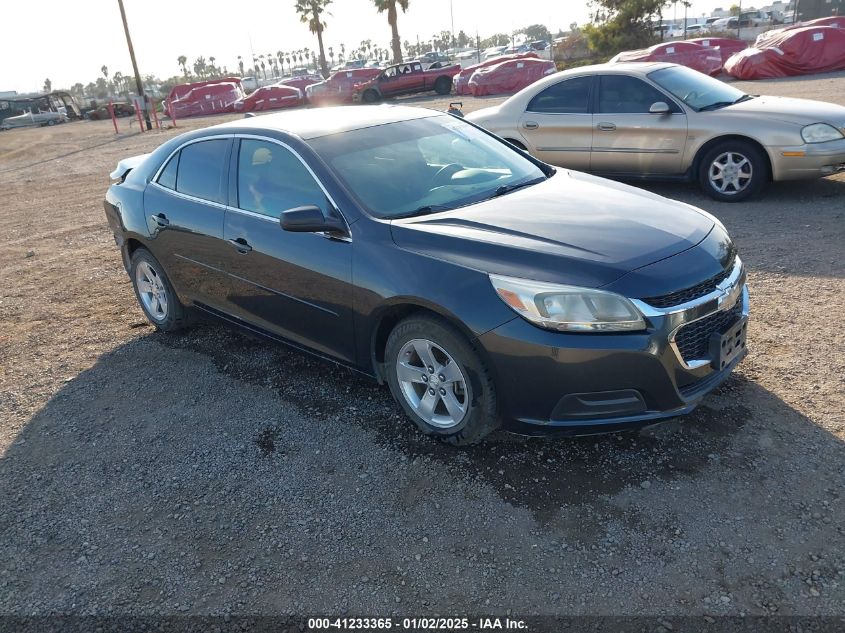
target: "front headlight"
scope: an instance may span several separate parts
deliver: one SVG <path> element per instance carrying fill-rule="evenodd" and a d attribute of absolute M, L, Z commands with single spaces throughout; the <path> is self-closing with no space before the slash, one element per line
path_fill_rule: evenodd
<path fill-rule="evenodd" d="M 490 274 L 489 278 L 499 297 L 518 314 L 530 322 L 548 329 L 575 332 L 609 332 L 642 330 L 646 328 L 644 319 L 633 303 L 626 298 L 616 294 L 599 290 L 506 277 Z"/>
<path fill-rule="evenodd" d="M 844 135 L 838 129 L 831 125 L 824 123 L 816 123 L 804 127 L 801 132 L 801 136 L 806 143 L 818 143 L 842 139 Z"/>

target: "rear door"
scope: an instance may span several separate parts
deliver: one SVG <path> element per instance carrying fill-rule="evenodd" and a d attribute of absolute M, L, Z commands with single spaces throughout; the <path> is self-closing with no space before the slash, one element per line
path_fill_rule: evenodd
<path fill-rule="evenodd" d="M 542 160 L 551 164 L 579 170 L 589 170 L 593 133 L 593 124 L 591 108 L 592 76 L 582 76 L 565 79 L 549 86 L 532 98 L 519 121 L 520 132 L 526 141 L 530 153 Z"/>
<path fill-rule="evenodd" d="M 154 255 L 163 265 L 177 292 L 183 299 L 215 304 L 220 294 L 220 267 L 227 248 L 223 238 L 226 195 L 228 184 L 228 165 L 233 136 L 219 136 L 190 142 L 173 154 L 145 190 L 144 209 L 151 236 L 150 247 Z"/>
<path fill-rule="evenodd" d="M 603 173 L 665 176 L 682 174 L 682 159 L 687 137 L 687 118 L 680 106 L 666 95 L 640 78 L 626 75 L 601 75 L 597 80 L 591 162 L 590 171 Z M 649 114 L 650 107 L 657 102 L 664 102 L 670 106 L 670 114 Z"/>
<path fill-rule="evenodd" d="M 354 360 L 351 271 L 352 267 L 352 242 L 348 239 L 335 239 L 322 234 L 286 232 L 280 226 L 280 214 L 288 209 L 306 205 L 317 205 L 326 215 L 338 213 L 325 191 L 299 156 L 284 144 L 268 139 L 250 137 L 236 140 L 233 157 L 233 202 L 226 214 L 224 236 L 228 245 L 223 266 L 230 279 L 227 285 L 226 312 L 299 344 L 350 362 Z"/>

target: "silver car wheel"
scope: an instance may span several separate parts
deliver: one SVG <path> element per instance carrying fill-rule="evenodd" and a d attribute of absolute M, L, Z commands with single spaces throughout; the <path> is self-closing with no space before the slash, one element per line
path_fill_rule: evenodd
<path fill-rule="evenodd" d="M 462 422 L 468 411 L 470 396 L 466 380 L 460 368 L 453 358 L 440 346 L 426 339 L 412 339 L 401 348 L 396 363 L 396 374 L 401 391 L 407 403 L 416 414 L 427 423 L 437 428 L 446 429 L 456 426 Z"/>
<path fill-rule="evenodd" d="M 727 195 L 735 195 L 745 190 L 752 181 L 753 169 L 751 161 L 745 156 L 736 152 L 726 152 L 721 154 L 711 163 L 708 173 L 710 185 L 718 192 Z"/>
<path fill-rule="evenodd" d="M 136 267 L 135 282 L 139 297 L 147 313 L 156 321 L 166 320 L 168 312 L 167 292 L 162 278 L 151 264 L 145 261 L 140 261 Z"/>

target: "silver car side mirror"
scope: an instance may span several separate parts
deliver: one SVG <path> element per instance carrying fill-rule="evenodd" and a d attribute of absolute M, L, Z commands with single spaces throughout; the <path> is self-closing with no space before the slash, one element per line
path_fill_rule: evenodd
<path fill-rule="evenodd" d="M 665 102 L 660 101 L 653 103 L 650 107 L 649 112 L 652 114 L 666 114 L 670 113 L 670 109 L 669 105 Z"/>

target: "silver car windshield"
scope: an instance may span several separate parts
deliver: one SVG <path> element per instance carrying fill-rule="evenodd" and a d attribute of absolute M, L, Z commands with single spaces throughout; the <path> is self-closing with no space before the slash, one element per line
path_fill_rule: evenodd
<path fill-rule="evenodd" d="M 398 122 L 321 137 L 310 141 L 311 145 L 370 214 L 384 218 L 398 218 L 457 208 L 544 180 L 547 176 L 539 167 L 522 154 L 480 130 L 450 115 L 443 115 Z"/>
<path fill-rule="evenodd" d="M 649 73 L 648 77 L 656 84 L 697 111 L 715 109 L 736 103 L 750 97 L 743 92 L 718 80 L 683 66 L 673 66 Z"/>

